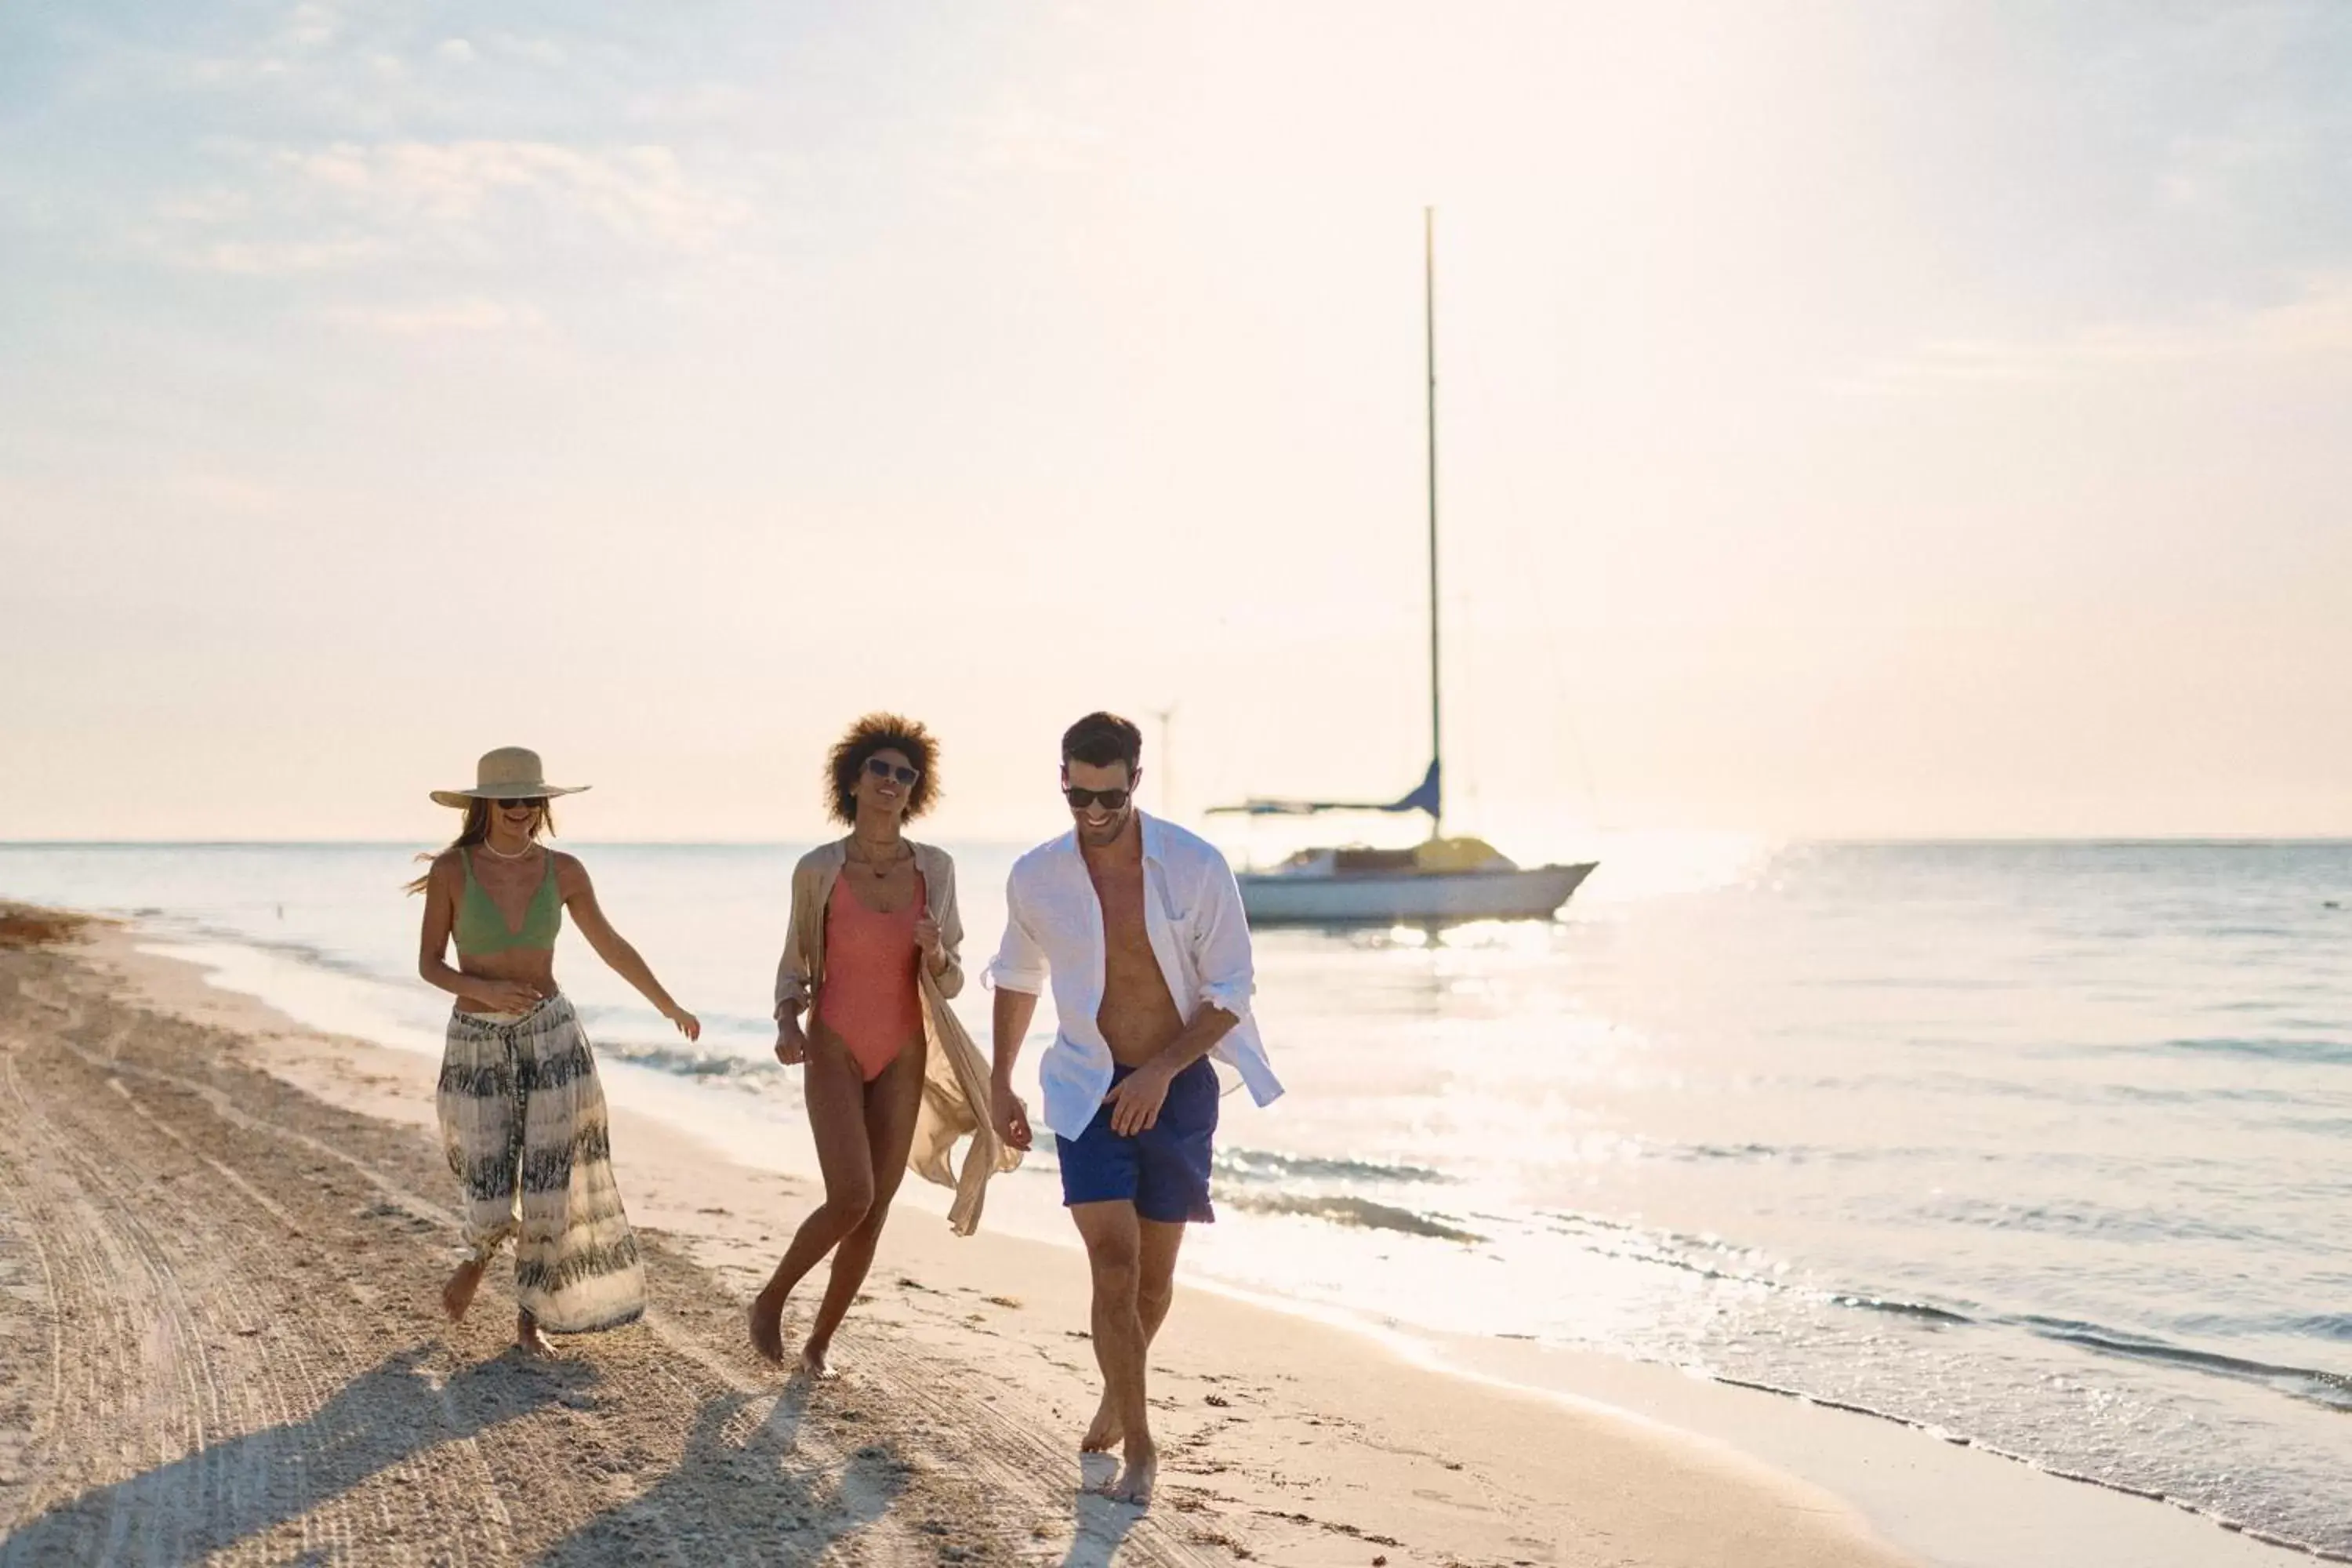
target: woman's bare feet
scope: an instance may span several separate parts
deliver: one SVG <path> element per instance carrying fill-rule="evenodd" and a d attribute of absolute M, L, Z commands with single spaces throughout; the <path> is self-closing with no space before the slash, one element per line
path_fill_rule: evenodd
<path fill-rule="evenodd" d="M 1118 1478 L 1104 1488 L 1103 1495 L 1115 1501 L 1130 1504 L 1139 1508 L 1150 1508 L 1156 1481 L 1157 1459 L 1156 1448 L 1147 1440 L 1126 1445 L 1122 1469 Z"/>
<path fill-rule="evenodd" d="M 537 1359 L 556 1359 L 556 1352 L 543 1336 L 533 1315 L 526 1310 L 519 1310 L 517 1323 L 517 1344 L 525 1355 Z"/>
<path fill-rule="evenodd" d="M 787 1292 L 772 1279 L 756 1298 L 751 1309 L 749 1321 L 751 1339 L 757 1352 L 772 1363 L 782 1364 L 784 1359 L 782 1325 L 782 1314 Z"/>
<path fill-rule="evenodd" d="M 478 1288 L 487 1262 L 479 1258 L 471 1258 L 458 1265 L 445 1285 L 441 1300 L 446 1313 L 452 1321 L 461 1321 L 468 1310 Z"/>
<path fill-rule="evenodd" d="M 1121 1440 L 1122 1427 L 1109 1394 L 1106 1392 L 1097 1413 L 1081 1443 L 1081 1453 L 1107 1453 Z"/>
<path fill-rule="evenodd" d="M 833 1379 L 837 1373 L 828 1362 L 829 1346 L 812 1342 L 803 1347 L 799 1363 L 798 1374 L 804 1377 L 821 1380 Z"/>

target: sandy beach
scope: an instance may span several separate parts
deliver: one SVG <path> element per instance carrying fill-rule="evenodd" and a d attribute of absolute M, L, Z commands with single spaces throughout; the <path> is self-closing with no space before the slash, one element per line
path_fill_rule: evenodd
<path fill-rule="evenodd" d="M 804 1180 L 735 1165 L 662 1122 L 616 1112 L 619 1173 L 649 1259 L 655 1310 L 630 1330 L 562 1342 L 562 1360 L 533 1364 L 509 1349 L 513 1307 L 497 1271 L 463 1325 L 439 1317 L 434 1293 L 457 1251 L 449 1178 L 430 1132 L 433 1064 L 422 1056 L 311 1032 L 99 924 L 65 942 L 0 944 L 0 1562 L 741 1562 L 1567 1565 L 2272 1561 L 2277 1554 L 2169 1510 L 2074 1486 L 1898 1429 L 1637 1367 L 1601 1376 L 1611 1404 L 1545 1395 L 1420 1364 L 1371 1337 L 1203 1290 L 1186 1290 L 1155 1355 L 1154 1398 L 1167 1460 L 1159 1504 L 1148 1516 L 1083 1495 L 1076 1438 L 1094 1399 L 1081 1265 L 1073 1252 L 995 1233 L 961 1241 L 917 1205 L 901 1210 L 829 1384 L 792 1384 L 749 1352 L 743 1308 L 814 1192 Z M 1891 1518 L 1932 1553 L 1896 1549 L 1873 1526 Z M 1839 1475 L 1835 1492 L 1750 1456 Z"/>
<path fill-rule="evenodd" d="M 429 1063 L 279 1026 L 255 1008 L 242 1032 L 152 1008 L 171 976 L 151 967 L 145 1005 L 120 973 L 126 950 L 102 938 L 77 948 L 13 947 L 0 956 L 6 1340 L 0 1562 L 276 1560 L 329 1556 L 415 1562 L 1155 1562 L 1880 1564 L 1898 1561 L 1831 1499 L 1633 1425 L 1501 1396 L 1403 1365 L 1370 1366 L 1361 1342 L 1275 1314 L 1192 1298 L 1166 1337 L 1155 1385 L 1170 1455 L 1162 1504 L 1149 1517 L 1079 1496 L 1075 1438 L 1090 1399 L 1080 1272 L 1067 1257 L 989 1237 L 958 1244 L 919 1211 L 903 1216 L 831 1384 L 793 1387 L 751 1355 L 740 1326 L 750 1280 L 810 1194 L 793 1183 L 728 1168 L 657 1126 L 624 1122 L 615 1134 L 658 1305 L 637 1328 L 565 1343 L 562 1362 L 534 1366 L 509 1350 L 512 1308 L 495 1282 L 462 1326 L 437 1320 L 432 1293 L 456 1252 L 447 1176 L 427 1131 Z M 216 1019 L 238 1004 L 181 976 Z"/>

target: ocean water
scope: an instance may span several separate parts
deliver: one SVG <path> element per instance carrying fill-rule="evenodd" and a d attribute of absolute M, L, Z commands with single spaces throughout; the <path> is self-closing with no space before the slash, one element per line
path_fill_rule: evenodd
<path fill-rule="evenodd" d="M 1667 1363 L 1926 1426 L 2062 1473 L 2168 1498 L 2283 1541 L 2352 1556 L 2352 844 L 1676 845 L 1622 845 L 1556 923 L 1426 933 L 1262 933 L 1258 1014 L 1289 1095 L 1269 1110 L 1225 1100 L 1217 1224 L 1188 1244 L 1188 1267 L 1242 1287 L 1420 1330 L 1529 1338 Z M 436 1051 L 446 1000 L 413 979 L 417 903 L 398 894 L 414 846 L 0 846 L 0 895 L 143 915 L 151 931 L 310 1021 Z M 581 846 L 608 910 L 708 1028 L 699 1047 L 683 1043 L 567 933 L 558 966 L 609 1064 L 614 1099 L 786 1147 L 806 1144 L 793 1077 L 772 1063 L 767 1004 L 794 847 Z M 972 972 L 993 946 L 1010 847 L 958 848 Z M 1050 1228 L 1054 1190 L 1048 1157 L 1007 1179 L 992 1220 Z M 976 984 L 961 1005 L 984 1030 L 986 999 Z"/>

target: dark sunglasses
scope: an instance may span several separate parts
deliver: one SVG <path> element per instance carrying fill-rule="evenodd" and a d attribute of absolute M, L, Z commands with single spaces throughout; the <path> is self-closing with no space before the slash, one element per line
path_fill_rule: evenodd
<path fill-rule="evenodd" d="M 1082 810 L 1097 804 L 1109 810 L 1116 811 L 1125 808 L 1131 795 L 1129 788 L 1094 790 L 1065 786 L 1062 793 L 1072 810 Z"/>
<path fill-rule="evenodd" d="M 544 809 L 548 805 L 548 797 L 531 797 L 520 799 L 502 799 L 493 800 L 488 803 L 494 809 L 500 810 L 528 809 L 532 810 Z"/>
<path fill-rule="evenodd" d="M 918 769 L 890 763 L 878 757 L 866 759 L 864 770 L 870 775 L 880 780 L 893 780 L 902 786 L 911 786 L 922 776 Z"/>

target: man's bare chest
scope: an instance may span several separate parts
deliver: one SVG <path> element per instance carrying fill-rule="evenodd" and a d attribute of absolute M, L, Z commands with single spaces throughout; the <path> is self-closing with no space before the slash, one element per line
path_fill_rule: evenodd
<path fill-rule="evenodd" d="M 1101 912 L 1106 956 L 1110 968 L 1123 970 L 1137 963 L 1154 963 L 1145 911 L 1145 885 L 1139 871 L 1097 874 L 1093 879 Z"/>

